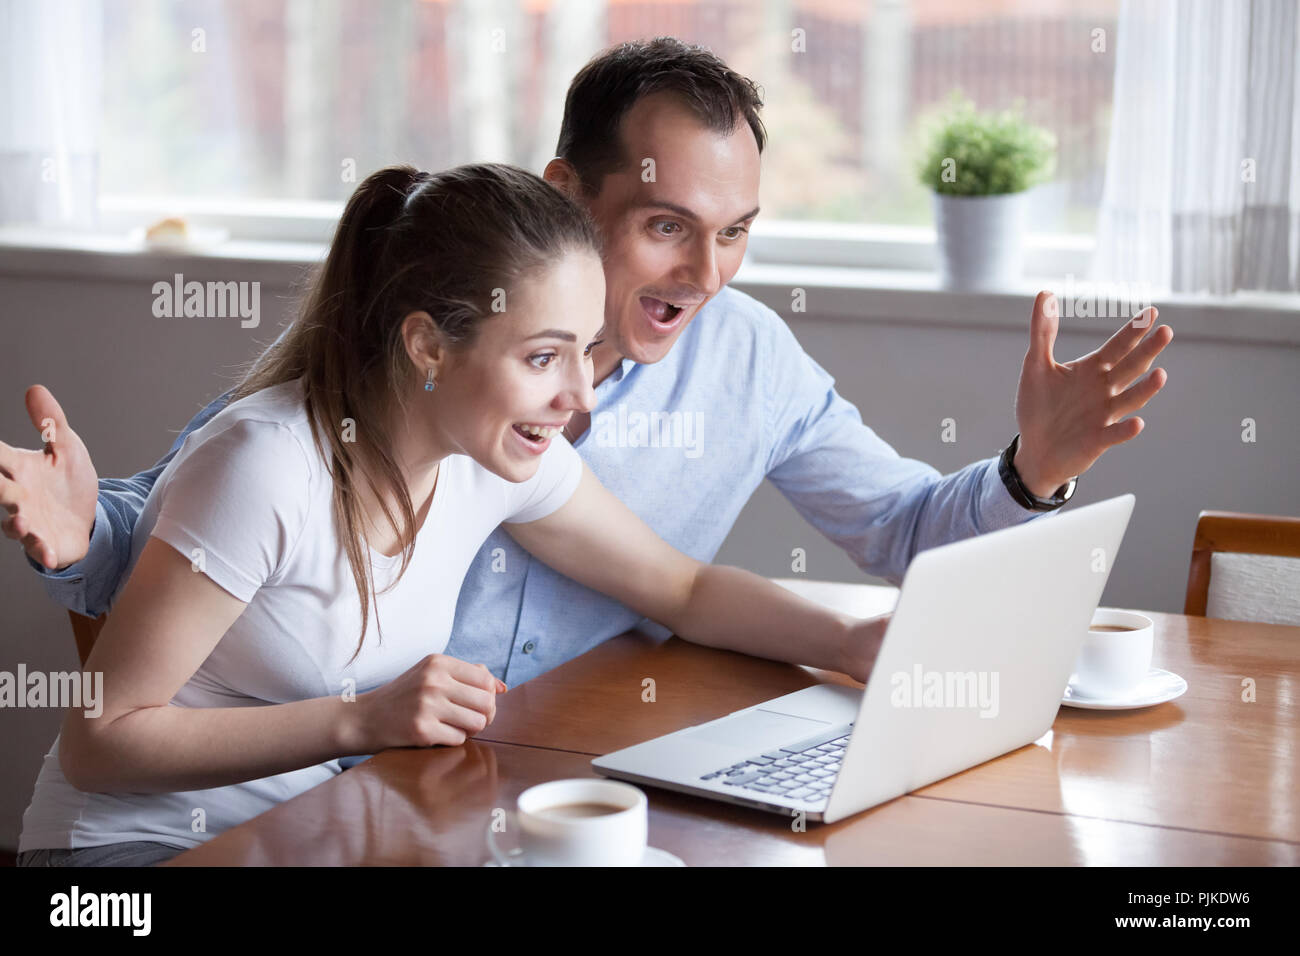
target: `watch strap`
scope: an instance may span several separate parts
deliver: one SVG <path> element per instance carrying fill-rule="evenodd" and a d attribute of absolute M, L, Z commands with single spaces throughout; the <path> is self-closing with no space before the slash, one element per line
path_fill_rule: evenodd
<path fill-rule="evenodd" d="M 1009 493 L 1016 502 L 1028 510 L 1047 512 L 1058 509 L 1072 497 L 1077 483 L 1077 476 L 1059 487 L 1050 498 L 1041 498 L 1034 495 L 1024 484 L 1012 461 L 1018 448 L 1020 436 L 1018 432 L 1010 444 L 1003 450 L 999 459 L 999 474 Z"/>

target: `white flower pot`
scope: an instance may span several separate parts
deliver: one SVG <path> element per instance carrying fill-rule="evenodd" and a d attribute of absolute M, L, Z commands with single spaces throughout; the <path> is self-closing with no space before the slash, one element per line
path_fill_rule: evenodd
<path fill-rule="evenodd" d="M 1022 241 L 1027 191 L 987 196 L 956 196 L 932 193 L 938 258 L 938 268 L 941 286 L 953 289 L 1005 289 L 1018 285 L 1023 273 Z"/>

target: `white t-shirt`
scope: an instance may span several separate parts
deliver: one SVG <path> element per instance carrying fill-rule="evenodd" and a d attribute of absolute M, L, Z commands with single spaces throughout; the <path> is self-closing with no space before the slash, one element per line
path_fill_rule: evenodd
<path fill-rule="evenodd" d="M 581 477 L 583 462 L 562 435 L 553 439 L 534 477 L 522 483 L 508 482 L 461 454 L 443 460 L 429 512 L 417 536 L 410 566 L 396 586 L 372 600 L 364 647 L 350 665 L 360 634 L 360 598 L 332 517 L 332 482 L 311 435 L 298 381 L 262 390 L 230 406 L 189 436 L 155 483 L 133 532 L 132 569 L 150 535 L 169 543 L 208 577 L 248 606 L 170 703 L 182 707 L 259 706 L 342 694 L 351 678 L 358 694 L 392 681 L 428 654 L 442 652 L 449 641 L 458 593 L 469 564 L 492 530 L 504 521 L 525 522 L 545 517 L 570 499 Z M 72 787 L 60 772 L 57 737 L 39 773 L 32 801 L 24 815 L 19 849 L 88 847 L 140 839 L 191 848 L 334 776 L 341 770 L 338 760 L 270 777 L 212 789 L 162 794 L 85 793 Z M 393 580 L 402 560 L 370 550 L 377 593 Z M 382 645 L 376 627 L 376 609 L 383 626 Z"/>

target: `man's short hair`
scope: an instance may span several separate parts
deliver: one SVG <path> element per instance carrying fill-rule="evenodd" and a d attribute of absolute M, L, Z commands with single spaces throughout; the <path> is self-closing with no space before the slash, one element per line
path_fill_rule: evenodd
<path fill-rule="evenodd" d="M 627 166 L 620 131 L 622 118 L 640 98 L 663 91 L 676 95 L 709 129 L 730 134 L 743 118 L 753 132 L 760 152 L 765 148 L 766 132 L 758 113 L 763 104 L 759 90 L 751 80 L 730 69 L 720 58 L 702 47 L 691 45 L 670 36 L 624 43 L 598 54 L 577 74 L 568 89 L 556 154 L 575 168 L 588 195 L 599 194 L 604 176 Z"/>

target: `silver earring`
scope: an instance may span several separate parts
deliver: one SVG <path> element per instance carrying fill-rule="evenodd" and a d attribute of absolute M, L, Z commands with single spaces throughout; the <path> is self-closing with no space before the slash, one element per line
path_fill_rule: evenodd
<path fill-rule="evenodd" d="M 427 392 L 433 391 L 435 387 L 433 372 L 433 368 L 429 368 L 427 374 L 427 378 L 423 389 Z"/>

